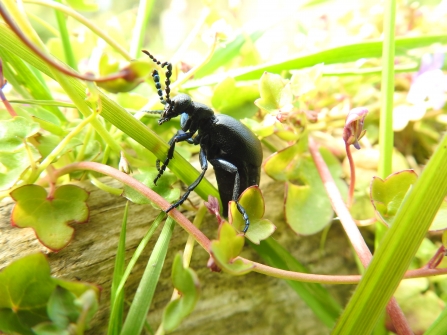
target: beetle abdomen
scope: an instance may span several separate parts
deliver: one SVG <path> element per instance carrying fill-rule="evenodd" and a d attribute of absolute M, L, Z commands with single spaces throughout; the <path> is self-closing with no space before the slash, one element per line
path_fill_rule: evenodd
<path fill-rule="evenodd" d="M 262 148 L 259 140 L 254 133 L 239 121 L 227 115 L 221 114 L 216 115 L 215 123 L 207 132 L 209 139 L 205 145 L 209 162 L 214 159 L 222 159 L 236 166 L 240 177 L 240 185 L 237 197 L 248 187 L 254 185 L 259 185 L 260 179 L 260 172 L 262 161 Z M 222 169 L 214 167 L 218 187 L 223 207 L 223 214 L 227 217 L 228 209 L 228 202 L 233 199 L 233 194 L 235 175 Z"/>

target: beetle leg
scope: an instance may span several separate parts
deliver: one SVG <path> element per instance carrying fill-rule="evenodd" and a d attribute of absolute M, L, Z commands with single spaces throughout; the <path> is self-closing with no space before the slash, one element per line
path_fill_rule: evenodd
<path fill-rule="evenodd" d="M 164 161 L 161 167 L 160 164 L 160 160 L 156 160 L 156 167 L 158 171 L 158 174 L 154 180 L 154 182 L 155 186 L 158 180 L 163 174 L 169 162 L 173 157 L 176 142 L 187 141 L 193 136 L 193 133 L 187 132 L 182 131 L 184 130 L 179 130 L 176 135 L 173 136 L 169 142 L 168 142 L 170 146 L 168 150 L 167 157 Z"/>
<path fill-rule="evenodd" d="M 214 159 L 209 161 L 215 168 L 219 168 L 224 170 L 230 173 L 235 173 L 235 179 L 233 188 L 233 192 L 232 199 L 236 204 L 238 210 L 243 217 L 245 224 L 243 231 L 244 235 L 248 229 L 250 224 L 248 216 L 245 210 L 238 201 L 238 198 L 240 194 L 240 178 L 239 173 L 237 167 L 233 164 L 227 161 L 220 159 Z"/>
<path fill-rule="evenodd" d="M 173 204 L 167 209 L 164 211 L 167 213 L 174 208 L 175 208 L 181 205 L 187 199 L 189 195 L 199 184 L 201 182 L 208 167 L 207 158 L 204 150 L 201 149 L 199 154 L 199 158 L 201 166 L 202 171 L 198 178 L 187 188 L 187 190 L 177 202 Z"/>

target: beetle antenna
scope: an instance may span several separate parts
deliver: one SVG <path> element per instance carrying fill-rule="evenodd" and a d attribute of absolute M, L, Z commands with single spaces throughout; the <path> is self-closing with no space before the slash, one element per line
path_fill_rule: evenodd
<path fill-rule="evenodd" d="M 163 110 L 144 110 L 146 111 L 142 111 L 142 112 L 150 114 L 162 114 L 163 112 Z"/>
<path fill-rule="evenodd" d="M 153 71 L 152 76 L 154 80 L 158 95 L 159 95 L 161 103 L 165 105 L 167 104 L 171 105 L 172 103 L 171 99 L 170 98 L 170 85 L 171 83 L 170 78 L 172 74 L 172 64 L 169 62 L 164 62 L 162 63 L 146 50 L 142 50 L 142 52 L 146 54 L 152 61 L 163 68 L 166 66 L 166 70 L 165 91 L 166 98 L 164 100 L 163 96 L 163 92 L 161 88 L 160 79 L 158 71 L 156 70 Z"/>

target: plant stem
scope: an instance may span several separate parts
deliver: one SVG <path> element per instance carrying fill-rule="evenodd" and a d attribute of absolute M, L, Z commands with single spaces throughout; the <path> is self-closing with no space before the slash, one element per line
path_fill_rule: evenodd
<path fill-rule="evenodd" d="M 351 151 L 351 145 L 345 143 L 346 152 L 349 163 L 350 171 L 350 181 L 348 197 L 347 202 L 347 207 L 350 208 L 352 207 L 354 195 L 355 183 L 356 180 L 355 167 Z"/>
<path fill-rule="evenodd" d="M 338 216 L 347 235 L 364 268 L 367 268 L 372 258 L 372 255 L 358 229 L 358 228 L 350 214 L 348 209 L 344 203 L 341 195 L 331 175 L 327 166 L 319 152 L 317 145 L 311 137 L 309 139 L 309 149 L 333 207 Z M 391 299 L 387 307 L 387 311 L 391 318 L 396 328 L 402 330 L 399 334 L 412 334 L 411 330 L 403 314 L 394 298 Z"/>
<path fill-rule="evenodd" d="M 136 190 L 155 204 L 161 208 L 168 208 L 170 205 L 166 200 L 148 187 L 130 176 L 116 169 L 109 166 L 94 162 L 80 162 L 68 165 L 58 170 L 55 170 L 52 176 L 55 180 L 61 176 L 76 170 L 89 170 L 101 173 L 110 176 Z M 360 282 L 361 276 L 335 276 L 312 274 L 281 270 L 240 257 L 239 258 L 245 262 L 251 262 L 254 266 L 253 271 L 275 277 L 280 278 L 306 282 L 310 282 L 332 284 L 354 284 Z M 184 229 L 209 253 L 210 240 L 179 211 L 174 209 L 168 213 Z M 434 269 L 422 268 L 420 269 L 407 271 L 404 278 L 411 278 L 424 277 L 447 274 L 447 268 L 441 269 Z"/>
<path fill-rule="evenodd" d="M 39 0 L 25 0 L 24 2 L 48 7 L 52 8 L 69 16 L 81 23 L 102 39 L 109 45 L 125 59 L 130 61 L 134 58 L 112 38 L 108 35 L 95 24 L 69 7 L 59 3 L 47 1 Z"/>

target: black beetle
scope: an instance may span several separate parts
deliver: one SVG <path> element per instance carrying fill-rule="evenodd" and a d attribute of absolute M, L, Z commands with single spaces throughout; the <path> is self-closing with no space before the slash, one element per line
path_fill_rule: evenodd
<path fill-rule="evenodd" d="M 245 221 L 244 233 L 249 229 L 249 219 L 245 210 L 238 202 L 239 195 L 248 187 L 254 185 L 259 185 L 260 179 L 260 170 L 263 157 L 261 143 L 252 131 L 239 121 L 225 114 L 216 114 L 206 105 L 192 101 L 190 96 L 186 94 L 178 94 L 170 100 L 170 77 L 172 73 L 172 65 L 168 62 L 161 63 L 147 51 L 142 51 L 163 68 L 166 66 L 165 99 L 163 97 L 158 71 L 154 70 L 152 74 L 161 102 L 165 105 L 164 111 L 153 111 L 162 114 L 158 122 L 160 125 L 181 114 L 181 129 L 173 136 L 169 142 L 170 147 L 166 158 L 161 167 L 158 159 L 156 165 L 159 172 L 154 181 L 154 185 L 162 175 L 173 156 L 176 142 L 186 141 L 191 144 L 200 145 L 199 159 L 202 171 L 198 178 L 188 187 L 186 193 L 166 210 L 166 213 L 182 204 L 187 198 L 192 190 L 201 182 L 208 166 L 208 160 L 214 168 L 219 191 L 223 207 L 223 215 L 228 216 L 228 204 L 230 200 L 234 200 Z M 193 137 L 197 131 L 197 136 Z"/>

